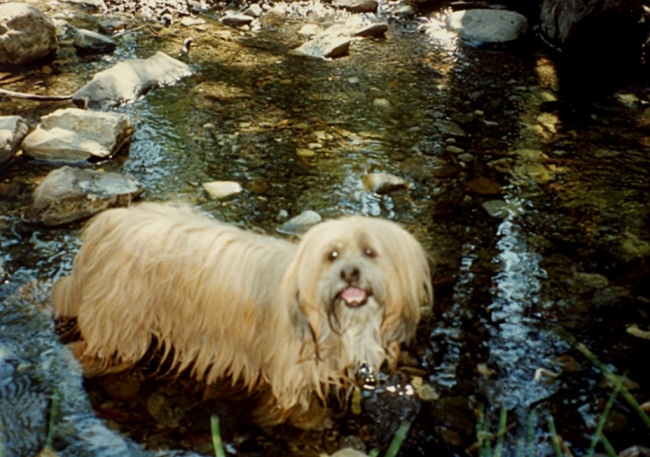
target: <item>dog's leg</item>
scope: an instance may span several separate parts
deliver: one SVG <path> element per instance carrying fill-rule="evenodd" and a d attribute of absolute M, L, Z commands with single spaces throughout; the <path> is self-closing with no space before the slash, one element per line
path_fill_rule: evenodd
<path fill-rule="evenodd" d="M 89 378 L 105 375 L 119 373 L 127 370 L 133 367 L 133 363 L 127 362 L 123 362 L 118 364 L 114 364 L 108 359 L 96 357 L 86 354 L 86 343 L 83 341 L 76 341 L 78 342 L 69 343 L 67 346 L 81 366 L 83 375 L 84 377 Z"/>

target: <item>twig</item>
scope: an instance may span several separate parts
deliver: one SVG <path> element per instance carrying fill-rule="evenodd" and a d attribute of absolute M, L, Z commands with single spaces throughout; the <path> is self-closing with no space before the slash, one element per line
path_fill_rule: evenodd
<path fill-rule="evenodd" d="M 0 89 L 0 95 L 2 95 L 13 98 L 30 100 L 35 101 L 63 101 L 72 100 L 73 96 L 71 95 L 60 96 L 50 95 L 44 95 L 30 94 L 22 93 L 4 89 Z"/>
<path fill-rule="evenodd" d="M 56 428 L 56 421 L 58 420 L 59 408 L 59 398 L 58 394 L 54 394 L 51 400 L 51 407 L 50 414 L 48 431 L 44 448 L 47 452 L 47 450 L 53 450 L 52 446 L 55 432 Z"/>

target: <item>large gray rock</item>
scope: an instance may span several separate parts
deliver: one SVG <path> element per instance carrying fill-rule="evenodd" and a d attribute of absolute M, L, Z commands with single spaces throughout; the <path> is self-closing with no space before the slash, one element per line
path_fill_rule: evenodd
<path fill-rule="evenodd" d="M 18 148 L 21 142 L 27 133 L 29 127 L 25 121 L 19 116 L 2 116 L 0 119 L 0 166 L 13 157 L 13 155 Z"/>
<path fill-rule="evenodd" d="M 29 206 L 25 214 L 27 220 L 49 226 L 61 225 L 89 217 L 111 207 L 127 206 L 143 192 L 143 188 L 135 178 L 115 173 L 103 173 L 98 171 L 75 168 L 67 166 L 51 171 L 44 180 L 33 192 Z"/>
<path fill-rule="evenodd" d="M 38 9 L 23 3 L 6 3 L 0 5 L 0 63 L 5 64 L 20 65 L 47 57 L 55 53 L 58 47 L 55 26 L 52 20 Z"/>
<path fill-rule="evenodd" d="M 22 146 L 24 153 L 28 156 L 36 159 L 75 162 L 86 160 L 92 157 L 104 158 L 112 156 L 125 144 L 129 141 L 133 130 L 128 115 L 121 113 L 88 111 L 75 108 L 61 109 L 41 118 L 41 123 L 24 140 Z"/>
<path fill-rule="evenodd" d="M 527 30 L 528 24 L 526 17 L 516 12 L 504 10 L 478 9 L 456 11 L 449 15 L 447 24 L 450 29 L 458 32 L 462 39 L 470 42 L 479 44 L 500 43 L 512 41 L 518 38 Z"/>
<path fill-rule="evenodd" d="M 183 78 L 194 74 L 189 66 L 184 63 L 170 57 L 162 52 L 159 52 L 147 59 L 128 59 L 117 64 L 111 68 L 96 74 L 91 81 L 78 90 L 73 96 L 73 102 L 78 106 L 84 108 L 97 108 L 102 109 L 111 108 L 121 104 L 133 101 L 154 88 L 173 84 Z"/>

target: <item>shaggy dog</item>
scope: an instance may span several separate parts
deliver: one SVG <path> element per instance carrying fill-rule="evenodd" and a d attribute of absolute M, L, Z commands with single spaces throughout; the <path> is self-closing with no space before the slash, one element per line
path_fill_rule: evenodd
<path fill-rule="evenodd" d="M 402 344 L 413 339 L 422 306 L 432 306 L 432 286 L 427 255 L 415 238 L 395 223 L 382 219 L 354 216 L 323 222 L 310 229 L 298 244 L 250 232 L 211 219 L 188 208 L 156 203 L 143 203 L 132 207 L 107 210 L 93 219 L 83 232 L 83 244 L 74 261 L 72 274 L 57 281 L 51 296 L 58 316 L 76 317 L 81 340 L 70 346 L 88 376 L 118 372 L 134 366 L 155 342 L 176 373 L 190 368 L 192 377 L 208 385 L 227 378 L 253 392 L 267 392 L 265 401 L 257 408 L 255 421 L 263 426 L 286 422 L 309 429 L 322 423 L 330 393 L 344 399 L 350 391 L 356 370 L 364 362 L 377 371 L 386 360 L 394 368 Z M 315 406 L 322 416 L 316 417 L 312 412 Z"/>

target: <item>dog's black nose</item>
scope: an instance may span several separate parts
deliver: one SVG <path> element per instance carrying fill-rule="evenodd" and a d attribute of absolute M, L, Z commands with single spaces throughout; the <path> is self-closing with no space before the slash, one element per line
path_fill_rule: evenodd
<path fill-rule="evenodd" d="M 359 270 L 357 267 L 351 266 L 345 266 L 341 271 L 341 278 L 349 283 L 358 279 L 360 274 Z"/>

